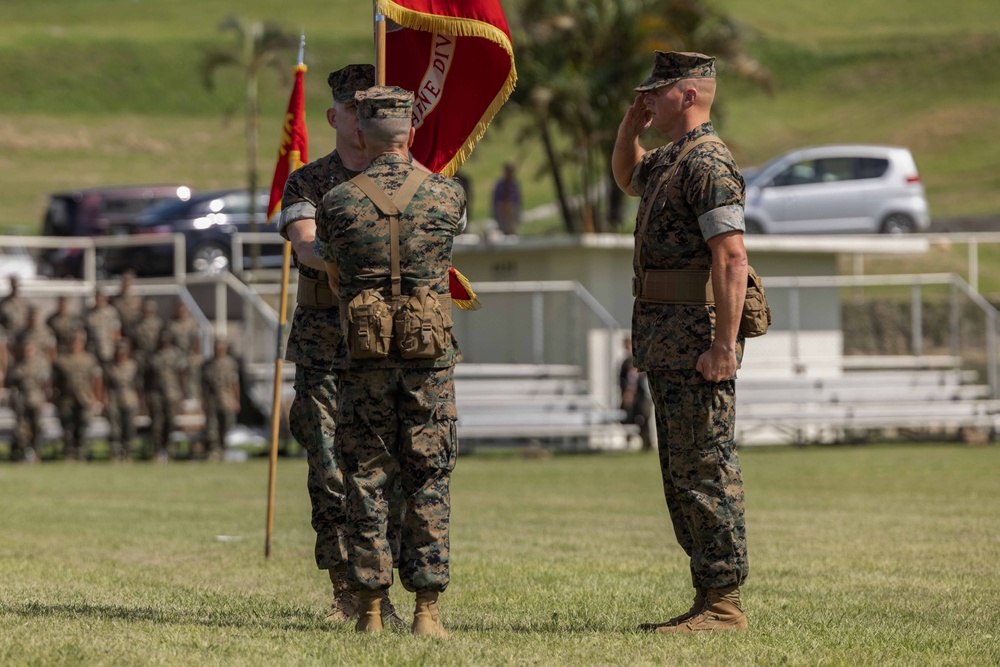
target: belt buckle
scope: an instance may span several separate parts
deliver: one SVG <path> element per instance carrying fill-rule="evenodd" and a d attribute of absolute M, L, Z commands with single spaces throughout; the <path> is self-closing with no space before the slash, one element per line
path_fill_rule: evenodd
<path fill-rule="evenodd" d="M 631 291 L 633 297 L 639 297 L 641 294 L 641 282 L 639 276 L 633 276 L 631 282 Z"/>

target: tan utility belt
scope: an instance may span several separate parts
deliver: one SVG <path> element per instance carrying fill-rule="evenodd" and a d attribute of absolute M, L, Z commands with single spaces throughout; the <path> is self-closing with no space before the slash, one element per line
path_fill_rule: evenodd
<path fill-rule="evenodd" d="M 644 302 L 676 304 L 703 305 L 715 303 L 710 270 L 644 270 L 641 276 L 632 277 L 632 292 L 634 297 Z"/>
<path fill-rule="evenodd" d="M 450 295 L 435 293 L 443 314 L 445 326 L 449 328 L 453 327 L 453 322 L 451 314 L 452 306 L 452 299 Z M 394 314 L 404 306 L 410 298 L 409 296 L 399 296 L 397 297 L 385 297 L 384 300 Z M 348 308 L 352 300 L 341 299 L 339 302 L 340 315 L 342 323 L 347 321 L 347 316 Z"/>
<path fill-rule="evenodd" d="M 338 301 L 325 278 L 321 279 L 313 279 L 299 274 L 296 301 L 297 305 L 308 308 L 321 309 L 328 309 L 338 306 Z"/>

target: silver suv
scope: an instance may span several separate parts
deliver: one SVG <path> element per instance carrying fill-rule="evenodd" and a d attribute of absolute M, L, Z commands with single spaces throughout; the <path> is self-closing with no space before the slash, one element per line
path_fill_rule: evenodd
<path fill-rule="evenodd" d="M 930 216 L 922 184 L 912 154 L 906 148 L 868 145 L 831 145 L 796 150 L 775 158 L 758 170 L 748 171 L 745 214 L 748 233 L 790 234 L 883 233 L 899 234 L 928 230 L 930 223 Z"/>

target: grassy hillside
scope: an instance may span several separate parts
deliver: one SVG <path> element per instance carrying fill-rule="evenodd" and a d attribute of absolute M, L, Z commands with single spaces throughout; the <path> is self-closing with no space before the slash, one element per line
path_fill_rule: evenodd
<path fill-rule="evenodd" d="M 200 85 L 199 58 L 205 45 L 233 39 L 216 28 L 230 14 L 278 21 L 291 33 L 307 27 L 307 97 L 312 156 L 331 150 L 334 136 L 322 120 L 327 98 L 325 73 L 345 63 L 370 59 L 368 4 L 349 0 L 307 0 L 283 4 L 254 0 L 237 3 L 177 0 L 168 3 L 137 0 L 17 0 L 0 4 L 0 210 L 0 230 L 36 232 L 45 194 L 57 189 L 127 182 L 183 182 L 202 189 L 240 185 L 245 173 L 240 79 L 232 72 L 222 75 L 214 92 Z M 1000 136 L 1000 89 L 994 73 L 1000 68 L 1000 41 L 992 27 L 1000 20 L 1000 5 L 993 0 L 966 0 L 954 7 L 925 0 L 891 0 L 874 5 L 860 0 L 820 3 L 774 0 L 763 4 L 740 0 L 717 0 L 748 27 L 751 50 L 775 75 L 776 91 L 772 97 L 725 77 L 719 109 L 719 125 L 743 164 L 760 163 L 782 150 L 806 144 L 845 141 L 901 144 L 913 148 L 936 217 L 1000 212 L 1000 146 L 989 138 Z M 538 149 L 516 143 L 517 110 L 506 108 L 466 167 L 474 185 L 474 215 L 487 215 L 489 188 L 506 160 L 520 161 L 528 206 L 552 200 L 551 183 L 538 175 Z M 267 175 L 272 166 L 289 82 L 269 71 L 262 76 L 261 170 Z"/>

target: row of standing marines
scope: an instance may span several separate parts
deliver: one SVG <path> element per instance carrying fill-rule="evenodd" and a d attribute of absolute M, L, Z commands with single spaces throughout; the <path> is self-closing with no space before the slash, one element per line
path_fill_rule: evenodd
<path fill-rule="evenodd" d="M 327 77 L 334 99 L 326 120 L 336 132 L 336 150 L 291 174 L 283 195 L 280 233 L 291 242 L 299 273 L 298 296 L 285 358 L 295 364 L 295 398 L 288 415 L 292 434 L 306 448 L 316 563 L 332 580 L 333 600 L 327 619 L 339 623 L 354 621 L 357 631 L 378 632 L 386 625 L 405 626 L 388 597 L 395 568 L 405 589 L 416 594 L 412 633 L 447 638 L 437 600 L 449 584 L 450 477 L 457 455 L 454 365 L 461 356 L 450 330 L 435 359 L 405 358 L 398 340 L 381 359 L 358 354 L 358 340 L 370 341 L 359 314 L 387 302 L 396 317 L 408 294 L 424 303 L 429 289 L 448 312 L 448 279 L 453 239 L 465 226 L 466 195 L 454 179 L 426 173 L 412 159 L 412 92 L 375 85 L 372 65 L 348 65 Z M 747 283 L 747 258 L 743 243 L 744 182 L 737 165 L 709 119 L 716 88 L 714 58 L 697 53 L 657 52 L 650 77 L 642 82 L 619 127 L 612 162 L 616 183 L 629 195 L 641 197 L 637 223 L 632 337 L 635 368 L 646 373 L 653 400 L 664 492 L 676 539 L 689 558 L 694 601 L 688 610 L 666 621 L 643 624 L 642 629 L 659 633 L 695 633 L 748 628 L 739 589 L 748 575 L 742 479 L 734 441 L 735 377 L 744 350 L 739 325 Z M 653 126 L 673 142 L 655 150 L 644 151 L 638 138 Z"/>
<path fill-rule="evenodd" d="M 167 322 L 159 317 L 157 301 L 133 294 L 133 275 L 123 275 L 119 293 L 112 297 L 99 289 L 94 293 L 92 306 L 80 313 L 68 296 L 58 296 L 55 311 L 44 320 L 40 309 L 21 295 L 17 277 L 10 278 L 10 293 L 0 301 L 0 326 L 7 345 L 0 345 L 0 374 L 15 421 L 11 441 L 11 460 L 40 460 L 44 446 L 42 420 L 47 404 L 53 404 L 62 429 L 62 448 L 53 455 L 75 460 L 91 457 L 87 433 L 94 416 L 104 413 L 109 427 L 109 454 L 113 460 L 127 461 L 133 458 L 137 416 L 149 415 L 151 454 L 162 461 L 171 456 L 171 436 L 184 403 L 200 402 L 205 421 L 204 445 L 210 458 L 221 458 L 227 431 L 233 427 L 240 404 L 238 365 L 224 340 L 216 339 L 213 358 L 201 363 L 201 329 L 182 300 L 176 301 L 172 317 Z"/>

